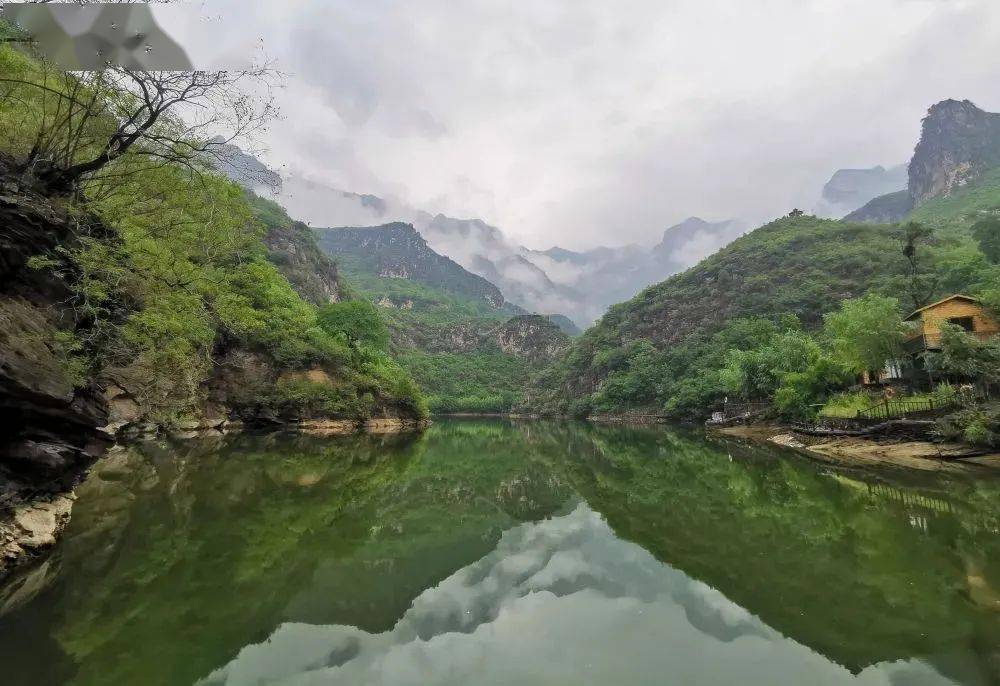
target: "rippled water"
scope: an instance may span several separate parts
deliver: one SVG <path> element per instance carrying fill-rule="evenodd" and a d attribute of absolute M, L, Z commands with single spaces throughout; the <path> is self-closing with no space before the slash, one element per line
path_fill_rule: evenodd
<path fill-rule="evenodd" d="M 1000 677 L 1000 480 L 988 477 L 835 471 L 778 449 L 750 447 L 690 432 L 541 422 L 441 421 L 422 436 L 320 439 L 283 435 L 237 437 L 225 440 L 143 444 L 103 460 L 82 488 L 68 536 L 48 562 L 0 591 L 0 681 L 4 684 L 333 684 L 401 686 L 499 684 L 701 685 L 850 684 L 996 684 Z"/>

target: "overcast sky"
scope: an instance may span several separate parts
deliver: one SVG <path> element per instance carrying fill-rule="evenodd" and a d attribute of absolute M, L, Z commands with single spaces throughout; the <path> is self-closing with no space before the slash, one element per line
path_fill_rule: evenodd
<path fill-rule="evenodd" d="M 946 97 L 968 98 L 987 109 L 1000 110 L 1000 3 L 996 0 L 436 0 L 405 1 L 373 0 L 204 0 L 195 19 L 164 16 L 163 23 L 201 66 L 224 64 L 263 49 L 287 75 L 280 97 L 283 116 L 262 142 L 268 162 L 285 173 L 295 173 L 345 190 L 395 197 L 423 210 L 485 219 L 528 247 L 582 247 L 654 242 L 665 227 L 693 214 L 710 220 L 737 217 L 758 223 L 798 207 L 812 208 L 826 179 L 838 168 L 906 162 L 918 137 L 920 120 L 929 105 Z"/>

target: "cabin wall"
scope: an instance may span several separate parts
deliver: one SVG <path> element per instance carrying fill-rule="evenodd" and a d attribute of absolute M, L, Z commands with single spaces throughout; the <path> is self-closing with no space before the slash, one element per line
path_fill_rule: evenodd
<path fill-rule="evenodd" d="M 972 317 L 975 332 L 993 333 L 1000 332 L 1000 323 L 986 312 L 982 306 L 976 303 L 960 300 L 952 300 L 940 304 L 923 312 L 921 320 L 924 335 L 933 335 L 940 334 L 941 324 L 953 318 L 962 317 Z"/>

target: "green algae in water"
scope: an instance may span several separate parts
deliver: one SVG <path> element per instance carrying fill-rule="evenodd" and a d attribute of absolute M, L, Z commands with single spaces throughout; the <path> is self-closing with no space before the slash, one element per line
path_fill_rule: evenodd
<path fill-rule="evenodd" d="M 580 423 L 441 421 L 423 435 L 321 439 L 282 434 L 138 445 L 101 461 L 82 489 L 66 539 L 44 566 L 0 595 L 13 609 L 0 617 L 0 657 L 4 684 L 248 684 L 267 683 L 396 684 L 996 684 L 1000 670 L 1000 481 L 987 477 L 837 472 L 785 452 L 660 428 L 595 427 Z"/>

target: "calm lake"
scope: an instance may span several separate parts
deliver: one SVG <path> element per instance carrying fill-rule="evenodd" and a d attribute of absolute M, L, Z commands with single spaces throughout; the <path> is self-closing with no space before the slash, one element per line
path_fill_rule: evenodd
<path fill-rule="evenodd" d="M 191 684 L 245 686 L 269 683 L 370 685 L 643 685 L 994 684 L 1000 682 L 1000 479 L 983 476 L 837 470 L 784 451 L 707 437 L 702 432 L 564 423 L 442 420 L 421 436 L 317 438 L 277 435 L 142 444 L 103 459 L 82 487 L 67 536 L 47 562 L 22 581 L 0 590 L 0 606 L 16 607 L 0 617 L 0 683 L 14 685 Z"/>

